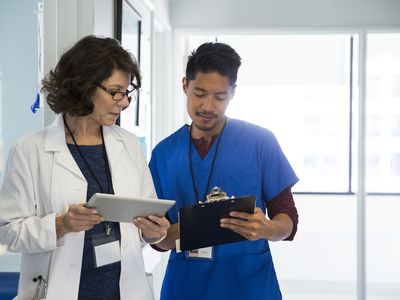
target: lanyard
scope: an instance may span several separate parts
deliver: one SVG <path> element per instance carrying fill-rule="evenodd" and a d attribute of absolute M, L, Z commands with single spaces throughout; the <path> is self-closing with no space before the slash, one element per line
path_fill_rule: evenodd
<path fill-rule="evenodd" d="M 225 117 L 224 124 L 218 138 L 215 151 L 210 170 L 205 191 L 202 200 L 199 200 L 199 195 L 194 176 L 192 160 L 192 143 L 191 136 L 193 124 L 193 122 L 190 127 L 189 138 L 189 160 L 190 172 L 194 191 L 196 196 L 196 200 L 200 203 L 205 201 L 210 182 L 213 172 L 216 159 L 218 152 L 220 142 L 221 138 L 222 135 L 227 122 L 227 119 L 225 115 Z"/>
<path fill-rule="evenodd" d="M 65 113 L 63 116 L 63 120 L 66 127 L 68 131 L 71 136 L 75 146 L 79 154 L 83 160 L 86 166 L 92 177 L 96 182 L 102 193 L 105 193 L 105 191 L 100 183 L 99 179 L 96 176 L 82 152 L 73 135 L 68 125 L 65 120 Z M 103 158 L 105 166 L 106 175 L 107 183 L 107 188 L 106 192 L 109 193 L 112 191 L 112 183 L 110 171 L 107 154 L 105 146 L 103 131 L 102 125 L 100 128 L 101 130 L 102 146 L 103 154 Z M 108 222 L 105 222 L 105 226 L 106 234 L 109 235 L 111 231 L 111 228 Z"/>

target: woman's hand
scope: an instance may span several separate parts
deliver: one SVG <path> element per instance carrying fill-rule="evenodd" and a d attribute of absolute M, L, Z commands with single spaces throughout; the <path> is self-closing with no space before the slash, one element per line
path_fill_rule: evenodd
<path fill-rule="evenodd" d="M 70 205 L 67 213 L 56 217 L 56 228 L 57 238 L 60 238 L 67 233 L 71 232 L 75 232 L 86 231 L 92 229 L 94 225 L 99 224 L 102 220 L 102 216 L 93 208 L 88 208 L 83 205 L 85 204 L 73 204 L 75 205 Z"/>
<path fill-rule="evenodd" d="M 143 239 L 148 243 L 157 243 L 166 237 L 168 229 L 170 225 L 169 221 L 164 217 L 160 217 L 152 215 L 150 215 L 146 218 L 142 217 L 138 217 L 133 220 L 133 223 L 141 230 Z"/>

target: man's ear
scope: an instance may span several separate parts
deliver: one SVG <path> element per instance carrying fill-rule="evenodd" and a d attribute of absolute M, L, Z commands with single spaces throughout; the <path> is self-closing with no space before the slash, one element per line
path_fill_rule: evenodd
<path fill-rule="evenodd" d="M 182 82 L 182 87 L 185 94 L 187 94 L 188 84 L 189 82 L 186 77 L 183 77 Z"/>

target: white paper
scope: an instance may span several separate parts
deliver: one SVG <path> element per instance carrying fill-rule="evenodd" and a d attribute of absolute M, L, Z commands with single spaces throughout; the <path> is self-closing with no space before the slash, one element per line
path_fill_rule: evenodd
<path fill-rule="evenodd" d="M 99 267 L 109 264 L 117 262 L 121 260 L 120 246 L 118 240 L 115 241 L 94 247 L 95 251 L 96 262 L 96 266 Z"/>

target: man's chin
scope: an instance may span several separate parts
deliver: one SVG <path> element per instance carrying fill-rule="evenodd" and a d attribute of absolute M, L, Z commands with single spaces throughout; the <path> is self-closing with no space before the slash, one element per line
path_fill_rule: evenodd
<path fill-rule="evenodd" d="M 200 124 L 194 123 L 194 125 L 197 129 L 201 131 L 208 132 L 212 130 L 215 126 L 210 125 L 208 126 Z"/>

